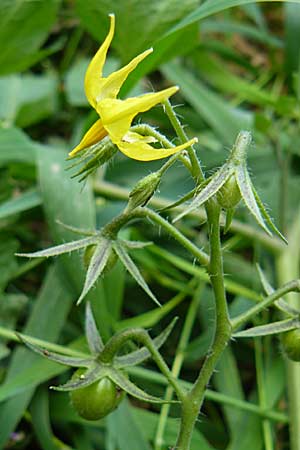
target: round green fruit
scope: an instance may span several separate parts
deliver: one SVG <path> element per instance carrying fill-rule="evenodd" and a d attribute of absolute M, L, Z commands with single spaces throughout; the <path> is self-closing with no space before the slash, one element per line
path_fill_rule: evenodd
<path fill-rule="evenodd" d="M 106 416 L 116 409 L 122 400 L 126 392 L 120 390 L 109 378 L 105 377 L 86 387 L 77 389 L 70 392 L 71 402 L 74 408 L 81 417 L 87 420 L 98 420 Z M 72 379 L 77 379 L 84 375 L 87 369 L 80 368 L 73 374 Z"/>
<path fill-rule="evenodd" d="M 282 349 L 284 353 L 290 360 L 298 362 L 300 361 L 300 329 L 298 328 L 293 330 L 292 330 L 281 334 L 281 341 Z"/>
<path fill-rule="evenodd" d="M 225 209 L 230 209 L 235 208 L 241 199 L 241 196 L 239 188 L 234 175 L 231 175 L 229 178 L 217 193 L 217 199 L 220 206 Z"/>

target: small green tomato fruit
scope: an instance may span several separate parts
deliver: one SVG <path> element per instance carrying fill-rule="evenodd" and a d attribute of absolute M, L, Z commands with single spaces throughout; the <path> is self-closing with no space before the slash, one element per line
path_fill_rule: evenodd
<path fill-rule="evenodd" d="M 89 386 L 71 391 L 70 394 L 71 402 L 74 408 L 81 417 L 87 420 L 98 420 L 106 416 L 116 409 L 122 400 L 126 392 L 120 390 L 109 378 L 105 377 L 98 381 L 97 381 Z M 73 374 L 72 379 L 77 379 L 84 375 L 87 369 L 80 368 Z"/>
<path fill-rule="evenodd" d="M 83 256 L 83 263 L 86 270 L 88 269 L 91 259 L 95 251 L 96 247 L 96 245 L 91 245 L 86 248 L 84 253 Z M 116 263 L 118 258 L 114 250 L 111 250 L 111 252 L 107 262 L 104 270 L 103 271 L 104 276 L 107 273 L 114 267 Z"/>
<path fill-rule="evenodd" d="M 281 334 L 281 343 L 282 349 L 287 358 L 293 361 L 299 362 L 300 360 L 300 329 L 298 328 L 293 330 L 292 330 Z"/>
<path fill-rule="evenodd" d="M 225 209 L 230 209 L 234 208 L 238 204 L 241 199 L 241 196 L 239 188 L 234 175 L 231 175 L 229 178 L 217 193 L 217 199 L 220 206 Z"/>

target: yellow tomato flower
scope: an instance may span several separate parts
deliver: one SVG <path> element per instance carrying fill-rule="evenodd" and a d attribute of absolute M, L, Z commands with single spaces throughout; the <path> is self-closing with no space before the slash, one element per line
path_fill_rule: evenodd
<path fill-rule="evenodd" d="M 148 56 L 153 50 L 152 47 L 136 57 L 124 67 L 114 72 L 107 77 L 102 77 L 102 72 L 105 62 L 108 50 L 114 34 L 115 26 L 115 16 L 110 13 L 110 29 L 108 35 L 88 66 L 85 77 L 84 85 L 87 98 L 92 107 L 96 110 L 100 117 L 86 133 L 79 144 L 68 154 L 72 157 L 82 150 L 96 144 L 108 135 L 113 143 L 117 146 L 122 153 L 131 158 L 142 161 L 147 161 L 160 159 L 171 155 L 188 147 L 198 140 L 195 138 L 184 144 L 176 147 L 168 148 L 154 148 L 150 144 L 156 142 L 156 139 L 150 136 L 144 136 L 130 130 L 132 122 L 136 115 L 140 113 L 148 110 L 157 104 L 166 100 L 178 90 L 177 86 L 171 87 L 155 93 L 150 93 L 135 97 L 122 100 L 116 98 L 123 84 L 128 76 L 144 58 Z"/>

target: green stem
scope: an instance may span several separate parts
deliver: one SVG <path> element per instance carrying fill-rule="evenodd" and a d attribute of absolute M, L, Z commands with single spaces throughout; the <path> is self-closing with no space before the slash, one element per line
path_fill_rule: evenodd
<path fill-rule="evenodd" d="M 290 292 L 300 292 L 300 280 L 294 280 L 287 283 L 283 286 L 274 292 L 259 303 L 254 306 L 244 313 L 238 316 L 232 320 L 232 327 L 234 331 L 254 317 L 256 315 L 271 305 L 279 298 Z"/>
<path fill-rule="evenodd" d="M 226 347 L 231 337 L 231 326 L 228 314 L 226 295 L 224 285 L 223 263 L 220 236 L 220 227 L 219 223 L 220 215 L 220 208 L 214 202 L 209 202 L 206 207 L 208 219 L 210 250 L 210 262 L 208 270 L 214 294 L 216 306 L 216 326 L 214 340 L 211 348 L 207 355 L 198 377 L 193 387 L 182 404 L 182 419 L 179 434 L 176 445 L 176 449 L 181 450 L 189 450 L 193 430 L 204 399 L 206 387 L 211 377 L 220 356 Z"/>
<path fill-rule="evenodd" d="M 189 307 L 185 320 L 175 356 L 171 372 L 176 379 L 180 374 L 181 368 L 184 361 L 185 353 L 190 337 L 196 316 L 197 316 L 198 307 L 200 299 L 200 293 L 198 288 L 195 293 Z M 164 444 L 164 440 L 163 438 L 165 429 L 167 424 L 167 420 L 169 413 L 170 408 L 170 404 L 163 404 L 161 411 L 158 425 L 155 440 L 155 450 L 160 450 Z M 165 399 L 169 401 L 172 400 L 173 392 L 173 388 L 169 385 L 166 390 Z M 201 290 L 203 285 L 200 285 Z"/>
<path fill-rule="evenodd" d="M 135 211 L 135 217 L 145 217 L 150 219 L 154 221 L 158 225 L 165 229 L 168 233 L 184 247 L 195 257 L 197 258 L 200 264 L 207 265 L 209 261 L 209 258 L 207 254 L 201 250 L 181 233 L 181 232 L 170 223 L 154 211 L 148 208 L 138 208 L 140 209 Z"/>
<path fill-rule="evenodd" d="M 165 136 L 149 125 L 148 124 L 144 124 L 142 123 L 131 127 L 131 130 L 139 133 L 146 136 L 151 136 L 158 140 L 161 143 L 164 148 L 170 148 L 174 147 L 174 146 Z M 192 169 L 191 164 L 188 158 L 184 156 L 182 152 L 174 154 L 166 163 L 167 164 L 170 159 L 176 160 L 180 160 L 185 166 L 190 172 Z"/>
<path fill-rule="evenodd" d="M 179 139 L 182 144 L 188 142 L 188 138 L 169 100 L 166 100 L 163 104 L 165 108 L 166 113 Z M 191 173 L 194 179 L 196 180 L 197 184 L 205 179 L 205 178 L 195 151 L 192 146 L 187 149 L 191 164 Z"/>
<path fill-rule="evenodd" d="M 262 232 L 256 228 L 238 221 L 234 219 L 231 224 L 231 230 L 232 232 L 261 244 L 265 248 L 276 254 L 281 253 L 284 249 L 284 245 L 278 238 L 269 236 L 264 232 Z M 121 200 L 122 201 L 127 201 L 130 193 L 129 189 L 118 186 L 115 184 L 102 180 L 98 180 L 94 182 L 93 186 L 95 193 L 109 199 Z M 162 197 L 152 197 L 149 202 L 150 205 L 156 208 L 161 209 L 168 207 L 173 201 L 170 199 Z M 201 208 L 196 211 L 191 212 L 189 216 L 204 222 L 206 221 L 206 216 L 204 208 Z M 184 210 L 185 206 L 181 205 L 174 208 L 174 212 L 179 213 Z M 222 221 L 220 226 L 223 226 Z"/>
<path fill-rule="evenodd" d="M 110 364 L 120 349 L 128 340 L 132 340 L 137 342 L 145 346 L 149 351 L 156 363 L 158 367 L 166 378 L 170 384 L 174 389 L 179 400 L 181 400 L 184 398 L 185 394 L 184 390 L 173 376 L 170 370 L 164 360 L 155 346 L 152 340 L 146 330 L 142 329 L 138 329 L 132 328 L 120 332 L 111 337 L 111 338 L 106 344 L 103 350 L 98 357 L 101 362 L 106 364 Z"/>

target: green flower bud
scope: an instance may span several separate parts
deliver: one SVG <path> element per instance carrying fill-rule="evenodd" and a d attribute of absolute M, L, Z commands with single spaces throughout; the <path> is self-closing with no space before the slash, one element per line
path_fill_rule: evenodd
<path fill-rule="evenodd" d="M 235 208 L 241 199 L 241 195 L 240 190 L 236 181 L 235 175 L 231 175 L 228 179 L 220 189 L 217 194 L 217 199 L 220 206 L 225 209 L 231 209 Z"/>
<path fill-rule="evenodd" d="M 145 206 L 146 204 L 154 194 L 160 182 L 161 178 L 161 173 L 155 172 L 140 180 L 135 186 L 129 195 L 128 209 L 132 210 L 133 209 L 139 206 Z"/>

